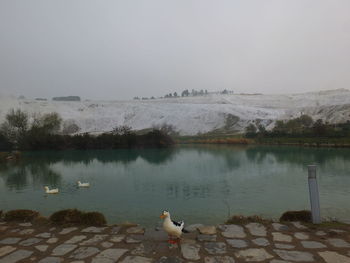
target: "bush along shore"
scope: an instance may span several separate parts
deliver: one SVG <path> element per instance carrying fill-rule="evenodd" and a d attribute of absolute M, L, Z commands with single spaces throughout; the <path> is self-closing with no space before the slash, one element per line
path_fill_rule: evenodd
<path fill-rule="evenodd" d="M 41 217 L 38 212 L 29 210 L 17 210 L 6 212 L 0 220 L 0 262 L 36 262 L 40 263 L 51 262 L 118 262 L 125 263 L 140 262 L 144 263 L 189 262 L 226 262 L 230 263 L 239 262 L 316 262 L 321 263 L 350 262 L 349 246 L 350 248 L 349 225 L 331 222 L 315 225 L 295 220 L 310 220 L 310 212 L 306 211 L 287 212 L 279 220 L 294 220 L 288 221 L 275 222 L 255 216 L 246 217 L 242 216 L 234 216 L 225 223 L 218 225 L 203 225 L 199 223 L 185 226 L 186 230 L 178 244 L 169 244 L 167 235 L 161 228 L 147 229 L 135 224 L 106 225 L 103 215 L 96 212 L 84 212 L 72 209 L 55 212 L 48 218 Z M 159 218 L 155 214 L 155 221 Z"/>

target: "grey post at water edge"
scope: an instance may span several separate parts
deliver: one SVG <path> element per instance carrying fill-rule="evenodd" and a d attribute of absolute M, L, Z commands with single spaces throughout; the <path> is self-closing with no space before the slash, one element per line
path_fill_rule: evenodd
<path fill-rule="evenodd" d="M 319 196 L 317 180 L 316 173 L 316 165 L 308 165 L 308 180 L 310 199 L 312 218 L 312 223 L 317 224 L 321 223 L 320 209 Z"/>

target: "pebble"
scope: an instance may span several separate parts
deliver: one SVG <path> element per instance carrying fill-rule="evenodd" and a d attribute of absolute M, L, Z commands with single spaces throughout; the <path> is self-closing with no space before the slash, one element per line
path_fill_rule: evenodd
<path fill-rule="evenodd" d="M 317 231 L 315 234 L 318 236 L 325 236 L 326 234 L 326 232 L 324 231 Z"/>
<path fill-rule="evenodd" d="M 138 243 L 142 242 L 143 238 L 143 236 L 141 235 L 130 235 L 126 237 L 125 242 L 128 243 Z"/>
<path fill-rule="evenodd" d="M 197 240 L 200 241 L 215 242 L 217 238 L 217 237 L 218 236 L 214 235 L 200 234 L 197 236 Z"/>
<path fill-rule="evenodd" d="M 20 223 L 17 225 L 24 227 L 28 227 L 32 226 L 32 223 L 28 222 L 26 223 Z"/>
<path fill-rule="evenodd" d="M 39 245 L 35 246 L 36 249 L 42 252 L 45 252 L 47 250 L 48 246 L 49 245 Z"/>
<path fill-rule="evenodd" d="M 135 226 L 137 227 L 131 227 L 126 230 L 127 233 L 130 234 L 144 234 L 145 230 L 145 229 L 139 226 Z"/>
<path fill-rule="evenodd" d="M 54 237 L 49 239 L 46 241 L 46 243 L 51 244 L 56 243 L 58 240 L 59 239 Z"/>
<path fill-rule="evenodd" d="M 103 248 L 109 248 L 113 246 L 113 243 L 109 242 L 105 241 L 107 242 L 102 242 L 101 245 Z"/>
<path fill-rule="evenodd" d="M 47 257 L 43 259 L 38 262 L 39 263 L 59 263 L 63 262 L 63 258 L 57 257 Z"/>
<path fill-rule="evenodd" d="M 107 238 L 109 236 L 107 235 L 96 235 L 91 238 L 80 243 L 79 245 L 84 245 L 82 246 L 91 245 L 95 245 L 101 242 Z"/>
<path fill-rule="evenodd" d="M 304 240 L 309 239 L 309 235 L 305 233 L 301 232 L 296 232 L 295 234 L 294 232 L 294 237 L 300 240 Z"/>
<path fill-rule="evenodd" d="M 26 229 L 19 231 L 19 234 L 22 235 L 29 235 L 33 233 L 34 233 L 34 229 Z"/>
<path fill-rule="evenodd" d="M 294 221 L 296 222 L 291 222 L 296 228 L 301 229 L 307 229 L 307 227 L 303 225 L 298 221 Z"/>
<path fill-rule="evenodd" d="M 112 242 L 118 243 L 124 240 L 126 236 L 124 235 L 115 235 L 117 236 L 112 236 L 110 239 L 111 243 Z"/>
<path fill-rule="evenodd" d="M 228 239 L 226 240 L 228 244 L 232 247 L 237 248 L 244 248 L 248 246 L 247 242 L 245 240 L 235 239 Z"/>
<path fill-rule="evenodd" d="M 235 252 L 235 256 L 240 259 L 242 259 L 248 262 L 255 261 L 262 261 L 273 258 L 274 257 L 265 250 L 266 249 L 260 248 L 248 248 L 250 249 L 241 250 L 237 252 Z"/>
<path fill-rule="evenodd" d="M 51 233 L 45 232 L 43 233 L 37 234 L 36 237 L 45 238 L 50 238 L 51 237 Z"/>
<path fill-rule="evenodd" d="M 331 239 L 326 240 L 333 246 L 339 248 L 349 248 L 350 246 L 350 244 L 344 240 L 342 239 L 335 238 Z"/>
<path fill-rule="evenodd" d="M 0 244 L 9 245 L 18 243 L 21 238 L 16 238 L 8 237 L 10 238 L 6 238 L 0 241 Z"/>
<path fill-rule="evenodd" d="M 212 255 L 218 254 L 222 254 L 226 253 L 226 244 L 223 242 L 206 242 L 208 243 L 204 243 L 204 249 L 210 254 L 214 254 Z"/>
<path fill-rule="evenodd" d="M 186 231 L 191 232 L 195 232 L 199 227 L 203 227 L 205 225 L 201 224 L 191 224 L 193 225 L 186 226 L 185 229 Z"/>
<path fill-rule="evenodd" d="M 278 223 L 272 223 L 272 227 L 277 231 L 288 231 L 289 229 L 289 227 L 285 225 Z"/>
<path fill-rule="evenodd" d="M 74 236 L 65 242 L 67 244 L 74 244 L 79 242 L 87 238 L 87 236 L 83 235 L 76 235 L 78 236 Z"/>
<path fill-rule="evenodd" d="M 279 243 L 275 243 L 275 247 L 279 249 L 294 249 L 295 247 L 294 245 Z"/>
<path fill-rule="evenodd" d="M 287 260 L 299 262 L 313 262 L 314 260 L 314 258 L 312 254 L 308 252 L 295 251 L 291 251 L 274 249 L 274 252 L 280 257 L 285 260 Z"/>
<path fill-rule="evenodd" d="M 25 240 L 24 240 L 19 243 L 19 245 L 25 246 L 29 246 L 39 243 L 41 240 L 42 242 L 42 239 L 36 238 L 30 238 Z"/>

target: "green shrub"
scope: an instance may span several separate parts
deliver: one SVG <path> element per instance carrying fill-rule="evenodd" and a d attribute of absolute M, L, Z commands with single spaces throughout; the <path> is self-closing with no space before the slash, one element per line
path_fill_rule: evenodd
<path fill-rule="evenodd" d="M 88 213 L 83 213 L 82 218 L 82 223 L 86 225 L 99 226 L 107 225 L 105 224 L 107 223 L 105 218 L 104 215 L 98 212 L 86 212 Z"/>
<path fill-rule="evenodd" d="M 280 216 L 280 221 L 296 221 L 307 222 L 311 222 L 311 212 L 307 210 L 301 210 L 299 211 L 288 211 L 282 214 L 281 218 Z"/>
<path fill-rule="evenodd" d="M 4 216 L 4 220 L 7 221 L 13 221 L 26 222 L 30 222 L 32 221 L 40 215 L 39 212 L 31 210 L 22 209 L 20 210 L 14 210 L 6 212 Z"/>

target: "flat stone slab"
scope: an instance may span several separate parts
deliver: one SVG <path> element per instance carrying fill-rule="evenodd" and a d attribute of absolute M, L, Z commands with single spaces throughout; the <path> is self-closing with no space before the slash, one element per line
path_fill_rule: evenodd
<path fill-rule="evenodd" d="M 216 241 L 217 237 L 216 235 L 215 235 L 200 234 L 197 236 L 197 240 L 199 241 L 214 242 Z"/>
<path fill-rule="evenodd" d="M 296 232 L 295 234 L 294 232 L 294 237 L 300 240 L 305 240 L 309 239 L 309 235 L 306 233 L 300 232 Z"/>
<path fill-rule="evenodd" d="M 78 229 L 77 227 L 69 227 L 67 228 L 63 228 L 59 233 L 59 234 L 64 235 L 65 235 L 74 231 Z"/>
<path fill-rule="evenodd" d="M 101 242 L 107 238 L 109 236 L 107 235 L 96 235 L 91 238 L 80 243 L 79 245 L 87 246 L 91 245 L 95 245 Z"/>
<path fill-rule="evenodd" d="M 142 243 L 134 249 L 131 253 L 131 254 L 135 255 L 139 255 L 143 256 L 144 255 L 150 254 L 155 250 L 156 246 L 154 243 L 149 242 L 146 242 Z"/>
<path fill-rule="evenodd" d="M 259 223 L 250 223 L 245 226 L 249 231 L 252 235 L 256 236 L 265 237 L 267 233 L 266 230 L 265 226 Z"/>
<path fill-rule="evenodd" d="M 187 227 L 186 225 L 185 230 L 189 232 L 193 232 L 198 231 L 196 230 L 200 227 L 202 227 L 205 225 L 201 224 L 193 224 L 188 226 Z"/>
<path fill-rule="evenodd" d="M 227 256 L 212 256 L 208 257 L 205 257 L 204 259 L 204 263 L 235 263 L 235 262 L 234 258 Z"/>
<path fill-rule="evenodd" d="M 272 223 L 272 227 L 277 231 L 288 231 L 289 229 L 289 227 L 285 225 L 278 223 Z"/>
<path fill-rule="evenodd" d="M 53 238 L 49 238 L 46 242 L 46 243 L 51 244 L 53 244 L 57 242 L 58 240 L 58 238 L 54 237 Z"/>
<path fill-rule="evenodd" d="M 318 249 L 325 248 L 327 247 L 323 244 L 319 242 L 315 241 L 301 241 L 301 243 L 304 248 L 311 249 Z"/>
<path fill-rule="evenodd" d="M 164 256 L 160 258 L 158 262 L 157 260 L 157 263 L 181 263 L 184 261 L 181 258 L 177 257 L 168 257 Z"/>
<path fill-rule="evenodd" d="M 110 232 L 110 234 L 114 235 L 118 234 L 121 228 L 122 227 L 116 226 L 114 228 L 113 226 Z"/>
<path fill-rule="evenodd" d="M 336 252 L 330 251 L 325 251 L 323 252 L 318 252 L 319 255 L 328 263 L 350 263 L 350 258 L 340 254 Z"/>
<path fill-rule="evenodd" d="M 93 255 L 94 255 L 101 251 L 97 248 L 93 247 L 81 247 L 77 249 L 70 255 L 70 258 L 79 259 L 84 259 Z"/>
<path fill-rule="evenodd" d="M 245 238 L 246 236 L 245 232 L 243 227 L 238 225 L 222 225 L 220 227 L 222 231 L 222 235 L 227 238 Z"/>
<path fill-rule="evenodd" d="M 58 246 L 54 249 L 53 248 L 52 255 L 55 256 L 62 256 L 73 250 L 77 247 L 77 245 L 71 244 L 62 244 Z"/>
<path fill-rule="evenodd" d="M 144 237 L 142 236 L 144 235 L 130 235 L 126 237 L 125 242 L 130 244 L 131 243 L 141 243 Z"/>
<path fill-rule="evenodd" d="M 8 237 L 10 238 L 6 238 L 0 241 L 0 244 L 9 245 L 18 243 L 21 239 L 22 238 L 18 238 Z"/>
<path fill-rule="evenodd" d="M 49 245 L 38 245 L 34 247 L 41 252 L 45 252 L 47 250 L 48 246 Z"/>
<path fill-rule="evenodd" d="M 37 263 L 59 263 L 63 262 L 63 258 L 57 257 L 48 257 L 44 258 Z"/>
<path fill-rule="evenodd" d="M 29 235 L 35 232 L 35 230 L 33 229 L 25 229 L 18 232 L 20 235 Z"/>
<path fill-rule="evenodd" d="M 127 251 L 128 253 L 128 249 L 116 248 L 112 248 L 114 249 L 107 249 L 103 251 L 96 256 L 92 259 L 91 263 L 113 263 L 117 262 L 119 258 L 123 256 Z"/>
<path fill-rule="evenodd" d="M 350 244 L 349 243 L 342 239 L 334 238 L 326 240 L 333 246 L 339 248 L 350 248 Z"/>
<path fill-rule="evenodd" d="M 201 234 L 208 235 L 212 235 L 216 234 L 217 230 L 216 232 L 216 227 L 214 226 L 202 226 L 198 228 L 198 229 Z"/>
<path fill-rule="evenodd" d="M 312 254 L 308 252 L 296 251 L 291 251 L 274 249 L 274 252 L 281 258 L 285 260 L 291 261 L 302 262 L 313 262 L 314 260 L 314 258 Z"/>
<path fill-rule="evenodd" d="M 199 254 L 200 246 L 201 245 L 196 244 L 192 244 L 184 243 L 186 244 L 181 244 L 181 252 L 184 258 L 190 260 L 199 260 L 200 258 Z"/>
<path fill-rule="evenodd" d="M 255 238 L 257 239 L 253 239 L 252 242 L 257 245 L 260 246 L 265 246 L 263 247 L 268 246 L 270 245 L 270 242 L 265 238 Z"/>
<path fill-rule="evenodd" d="M 281 232 L 272 232 L 273 240 L 277 242 L 290 242 L 292 241 L 292 237 L 288 235 L 280 233 Z"/>
<path fill-rule="evenodd" d="M 15 249 L 16 251 L 16 248 L 12 246 L 2 246 L 4 247 L 0 247 L 0 257 L 1 257 L 14 251 Z"/>
<path fill-rule="evenodd" d="M 301 229 L 306 229 L 308 228 L 300 223 L 302 222 L 296 221 L 295 222 L 291 222 L 296 228 Z"/>
<path fill-rule="evenodd" d="M 36 238 L 30 238 L 25 240 L 24 240 L 19 243 L 19 245 L 25 246 L 29 246 L 39 243 L 41 240 L 42 242 L 42 239 Z"/>
<path fill-rule="evenodd" d="M 32 225 L 32 223 L 28 222 L 24 223 L 20 223 L 17 225 L 24 227 L 31 227 Z"/>
<path fill-rule="evenodd" d="M 51 237 L 51 233 L 47 232 L 42 233 L 38 234 L 37 233 L 36 237 L 43 238 L 50 238 Z"/>
<path fill-rule="evenodd" d="M 248 245 L 246 241 L 245 240 L 235 239 L 228 239 L 226 240 L 228 244 L 232 247 L 237 248 L 246 248 Z"/>
<path fill-rule="evenodd" d="M 144 234 L 145 230 L 143 227 L 137 226 L 135 227 L 131 227 L 126 230 L 127 233 L 130 234 Z"/>
<path fill-rule="evenodd" d="M 225 254 L 226 252 L 226 244 L 223 242 L 206 242 L 208 243 L 204 243 L 204 249 L 210 254 L 214 254 L 212 255 L 219 254 Z"/>
<path fill-rule="evenodd" d="M 21 260 L 25 259 L 29 257 L 34 253 L 31 251 L 21 249 L 9 254 L 1 259 L 0 258 L 0 263 L 15 263 Z"/>
<path fill-rule="evenodd" d="M 152 263 L 153 261 L 153 259 L 152 258 L 148 258 L 139 256 L 129 256 L 125 257 L 122 261 L 119 262 L 122 263 Z"/>
<path fill-rule="evenodd" d="M 124 235 L 114 235 L 116 236 L 113 236 L 108 240 L 112 242 L 118 243 L 124 240 L 126 236 Z"/>
<path fill-rule="evenodd" d="M 315 234 L 318 236 L 325 236 L 326 234 L 326 232 L 321 230 L 322 231 L 317 231 Z"/>
<path fill-rule="evenodd" d="M 78 236 L 74 236 L 65 242 L 67 244 L 74 244 L 79 242 L 87 238 L 87 236 L 83 235 L 76 235 Z"/>
<path fill-rule="evenodd" d="M 107 227 L 88 227 L 84 229 L 80 232 L 87 233 L 99 233 L 103 232 L 106 228 Z"/>
<path fill-rule="evenodd" d="M 237 258 L 245 260 L 247 262 L 258 261 L 262 261 L 267 260 L 272 258 L 274 257 L 265 250 L 266 249 L 260 248 L 248 248 L 250 249 L 241 250 L 237 252 L 235 252 L 235 255 Z"/>
<path fill-rule="evenodd" d="M 295 247 L 294 245 L 281 243 L 275 243 L 275 247 L 279 249 L 294 249 Z"/>
<path fill-rule="evenodd" d="M 114 244 L 111 242 L 104 241 L 106 242 L 102 242 L 101 245 L 103 248 L 109 248 L 113 246 Z"/>

